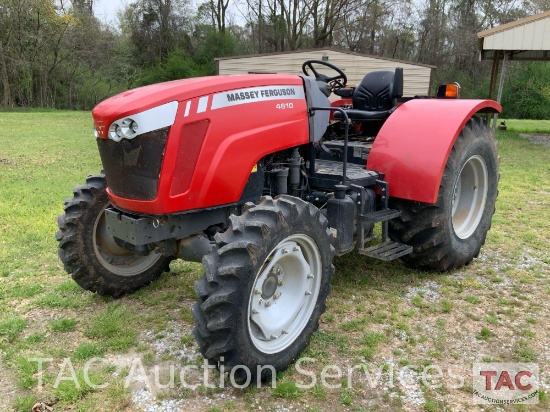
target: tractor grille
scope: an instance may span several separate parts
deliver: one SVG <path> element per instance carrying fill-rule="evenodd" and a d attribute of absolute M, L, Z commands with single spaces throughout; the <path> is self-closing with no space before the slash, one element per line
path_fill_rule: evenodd
<path fill-rule="evenodd" d="M 97 139 L 99 151 L 106 177 L 108 187 L 113 194 L 120 197 L 137 200 L 153 200 L 157 194 L 159 179 L 169 128 L 164 128 L 138 136 L 130 140 L 126 139 L 116 142 L 110 139 Z"/>

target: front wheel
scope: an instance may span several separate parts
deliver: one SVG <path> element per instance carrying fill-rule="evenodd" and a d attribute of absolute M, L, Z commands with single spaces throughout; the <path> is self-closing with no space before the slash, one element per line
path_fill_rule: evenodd
<path fill-rule="evenodd" d="M 230 226 L 226 232 L 216 235 L 217 247 L 203 259 L 206 274 L 194 285 L 199 298 L 193 307 L 196 327 L 194 332 L 203 356 L 224 369 L 241 366 L 235 376 L 237 380 L 255 379 L 270 380 L 269 366 L 278 371 L 286 369 L 307 345 L 313 332 L 318 328 L 319 319 L 325 308 L 325 301 L 330 289 L 330 280 L 334 269 L 332 265 L 334 250 L 327 220 L 316 207 L 300 199 L 288 196 L 281 196 L 273 200 L 269 197 L 262 198 L 258 205 L 249 205 L 242 215 L 230 217 Z M 268 367 L 258 374 L 258 367 Z"/>
<path fill-rule="evenodd" d="M 398 199 L 393 199 L 390 206 L 402 212 L 401 218 L 389 222 L 389 235 L 393 240 L 413 246 L 413 253 L 402 258 L 408 266 L 441 271 L 459 267 L 465 265 L 478 255 L 491 225 L 491 219 L 495 209 L 495 204 L 498 193 L 497 187 L 499 178 L 497 146 L 492 131 L 486 122 L 477 117 L 472 117 L 467 123 L 459 135 L 450 153 L 442 178 L 437 201 L 434 205 Z"/>
<path fill-rule="evenodd" d="M 59 231 L 55 234 L 58 241 L 58 254 L 66 270 L 79 285 L 85 289 L 103 295 L 117 297 L 136 290 L 156 279 L 165 271 L 169 271 L 169 264 L 172 259 L 164 256 L 153 250 L 138 253 L 128 248 L 108 233 L 104 215 L 104 211 L 110 204 L 106 189 L 106 176 L 102 173 L 88 177 L 85 184 L 75 188 L 73 198 L 65 200 L 64 213 L 58 216 L 58 223 Z"/>

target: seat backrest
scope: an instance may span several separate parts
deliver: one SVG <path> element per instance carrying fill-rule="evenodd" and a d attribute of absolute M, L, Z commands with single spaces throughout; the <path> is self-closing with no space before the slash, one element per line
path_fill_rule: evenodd
<path fill-rule="evenodd" d="M 354 91 L 352 99 L 354 109 L 368 111 L 386 111 L 392 109 L 396 104 L 396 99 L 402 97 L 403 93 L 403 68 L 396 68 L 395 71 L 375 71 L 367 73 Z"/>

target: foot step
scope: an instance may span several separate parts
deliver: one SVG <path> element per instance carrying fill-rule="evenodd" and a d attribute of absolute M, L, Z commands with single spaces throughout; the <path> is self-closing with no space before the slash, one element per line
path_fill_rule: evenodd
<path fill-rule="evenodd" d="M 411 253 L 414 247 L 407 245 L 391 241 L 387 241 L 364 249 L 359 249 L 359 253 L 367 256 L 385 261 L 390 261 Z"/>
<path fill-rule="evenodd" d="M 361 219 L 370 223 L 375 223 L 380 222 L 387 221 L 400 216 L 401 214 L 400 210 L 390 209 L 383 209 L 378 211 L 367 213 L 359 216 Z"/>

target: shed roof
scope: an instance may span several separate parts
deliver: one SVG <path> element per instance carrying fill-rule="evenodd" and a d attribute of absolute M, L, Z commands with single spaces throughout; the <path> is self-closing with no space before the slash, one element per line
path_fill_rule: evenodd
<path fill-rule="evenodd" d="M 550 11 L 541 13 L 477 33 L 479 40 L 479 47 L 482 59 L 493 59 L 497 50 L 503 50 L 510 51 L 509 56 L 510 60 L 550 60 Z"/>

